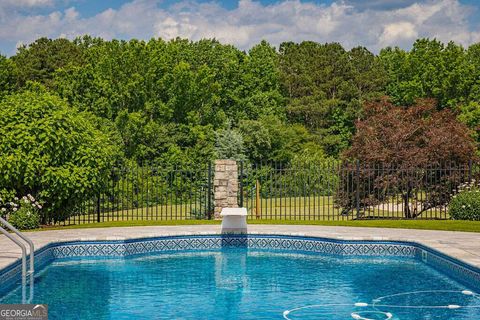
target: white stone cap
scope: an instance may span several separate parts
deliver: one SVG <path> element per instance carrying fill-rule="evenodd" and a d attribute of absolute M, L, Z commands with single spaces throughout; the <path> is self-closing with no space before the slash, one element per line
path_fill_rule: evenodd
<path fill-rule="evenodd" d="M 221 214 L 219 215 L 224 216 L 247 216 L 247 209 L 245 208 L 222 208 Z"/>

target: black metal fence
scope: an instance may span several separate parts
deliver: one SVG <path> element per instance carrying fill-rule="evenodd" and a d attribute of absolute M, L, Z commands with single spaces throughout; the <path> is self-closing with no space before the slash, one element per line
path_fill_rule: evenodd
<path fill-rule="evenodd" d="M 252 165 L 247 163 L 239 163 L 239 183 L 238 204 L 247 208 L 250 219 L 313 220 L 392 219 L 449 219 L 448 204 L 453 194 L 457 193 L 459 185 L 470 182 L 479 181 L 480 170 L 478 164 L 446 165 L 429 165 L 422 168 L 413 168 L 382 164 L 368 165 L 357 162 L 351 163 L 336 161 L 330 161 L 313 165 L 293 166 L 284 166 L 274 163 Z M 104 191 L 93 199 L 86 200 L 64 224 L 75 224 L 110 221 L 212 219 L 214 206 L 213 185 L 214 175 L 212 163 L 189 168 L 161 168 L 149 165 L 124 167 L 114 169 Z"/>
<path fill-rule="evenodd" d="M 391 219 L 449 219 L 448 204 L 461 184 L 478 181 L 480 170 L 478 164 L 437 164 L 414 168 L 380 163 L 369 165 L 358 162 L 334 162 L 297 167 L 285 166 L 275 163 L 249 166 L 241 165 L 239 169 L 240 188 L 239 203 L 248 209 L 249 219 L 312 220 Z"/>
<path fill-rule="evenodd" d="M 161 168 L 157 166 L 145 165 L 135 165 L 128 167 L 116 168 L 112 171 L 110 180 L 106 184 L 104 191 L 94 198 L 86 201 L 80 205 L 77 212 L 63 223 L 68 224 L 74 224 L 113 221 L 142 220 L 174 220 L 197 219 L 212 219 L 213 207 L 213 174 L 211 163 L 189 168 Z"/>

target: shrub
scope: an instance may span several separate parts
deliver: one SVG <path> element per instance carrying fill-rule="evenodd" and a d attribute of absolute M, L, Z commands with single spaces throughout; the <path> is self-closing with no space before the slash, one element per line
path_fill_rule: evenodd
<path fill-rule="evenodd" d="M 35 229 L 39 227 L 40 223 L 40 217 L 39 212 L 34 208 L 30 208 L 26 207 L 20 209 L 13 213 L 9 217 L 9 221 L 12 225 L 18 229 L 23 230 Z"/>
<path fill-rule="evenodd" d="M 40 89 L 35 92 L 26 91 L 8 96 L 0 102 L 0 190 L 19 196 L 29 193 L 46 201 L 41 214 L 42 223 L 48 223 L 52 221 L 61 221 L 68 217 L 81 202 L 99 192 L 116 157 L 116 149 L 107 136 L 95 127 L 90 115 L 79 112 L 58 97 Z"/>
<path fill-rule="evenodd" d="M 477 186 L 466 186 L 466 188 L 453 197 L 449 205 L 449 213 L 452 219 L 459 220 L 467 220 L 480 221 L 480 188 Z"/>
<path fill-rule="evenodd" d="M 39 210 L 42 210 L 42 205 L 32 196 L 29 194 L 23 197 L 19 200 L 16 196 L 12 201 L 1 202 L 3 201 L 0 197 L 0 204 L 2 216 L 8 217 L 8 221 L 16 228 L 22 230 L 34 229 L 39 227 L 40 223 L 40 215 Z"/>

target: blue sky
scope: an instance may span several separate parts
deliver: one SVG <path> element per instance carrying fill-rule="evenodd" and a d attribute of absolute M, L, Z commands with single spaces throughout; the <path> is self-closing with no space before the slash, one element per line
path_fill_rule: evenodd
<path fill-rule="evenodd" d="M 398 46 L 408 49 L 417 37 L 434 37 L 446 42 L 452 40 L 467 46 L 480 40 L 480 5 L 478 0 L 304 0 L 228 0 L 224 1 L 206 0 L 100 0 L 0 0 L 0 53 L 8 55 L 14 54 L 17 46 L 29 43 L 42 36 L 54 38 L 61 37 L 73 38 L 83 34 L 90 34 L 108 39 L 115 38 L 129 39 L 134 38 L 147 39 L 158 36 L 167 39 L 179 36 L 195 40 L 214 37 L 225 43 L 231 43 L 242 49 L 247 49 L 264 39 L 276 45 L 284 41 L 312 40 L 322 42 L 339 42 L 348 48 L 362 44 L 374 52 L 385 46 Z"/>

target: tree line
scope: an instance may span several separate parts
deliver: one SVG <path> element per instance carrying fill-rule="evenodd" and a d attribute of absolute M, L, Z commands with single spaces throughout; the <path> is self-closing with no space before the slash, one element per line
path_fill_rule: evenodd
<path fill-rule="evenodd" d="M 452 42 L 445 45 L 437 40 L 421 39 L 416 41 L 410 51 L 394 48 L 384 48 L 377 56 L 361 46 L 346 50 L 339 43 L 291 42 L 282 43 L 278 49 L 263 41 L 246 52 L 214 40 L 189 41 L 184 39 L 139 41 L 104 40 L 86 36 L 75 40 L 42 38 L 29 45 L 20 47 L 14 57 L 0 57 L 0 98 L 23 91 L 41 90 L 59 97 L 79 112 L 87 112 L 97 119 L 98 127 L 106 133 L 121 152 L 120 159 L 187 165 L 223 156 L 247 159 L 254 162 L 273 161 L 288 163 L 299 157 L 338 157 L 351 143 L 356 121 L 363 117 L 363 103 L 387 95 L 395 105 L 410 106 L 419 98 L 435 98 L 439 109 L 450 108 L 472 129 L 476 129 L 480 120 L 480 44 L 475 44 L 466 49 Z"/>
<path fill-rule="evenodd" d="M 375 54 L 362 46 L 346 50 L 339 43 L 285 42 L 276 48 L 264 40 L 247 51 L 213 40 L 190 41 L 185 39 L 139 41 L 107 40 L 85 36 L 73 40 L 41 38 L 30 44 L 20 47 L 12 57 L 0 56 L 0 188 L 3 194 L 38 194 L 41 190 L 54 208 L 65 208 L 74 193 L 81 199 L 87 192 L 96 192 L 92 181 L 99 183 L 111 167 L 129 163 L 153 163 L 166 167 L 181 166 L 186 167 L 220 158 L 233 158 L 254 163 L 275 162 L 286 165 L 307 164 L 348 155 L 356 132 L 356 123 L 363 123 L 371 116 L 363 106 L 375 102 L 408 109 L 418 104 L 419 99 L 432 99 L 435 111 L 446 110 L 470 129 L 468 133 L 478 144 L 480 116 L 480 43 L 465 48 L 453 42 L 446 44 L 434 39 L 418 39 L 409 50 L 388 47 Z"/>

